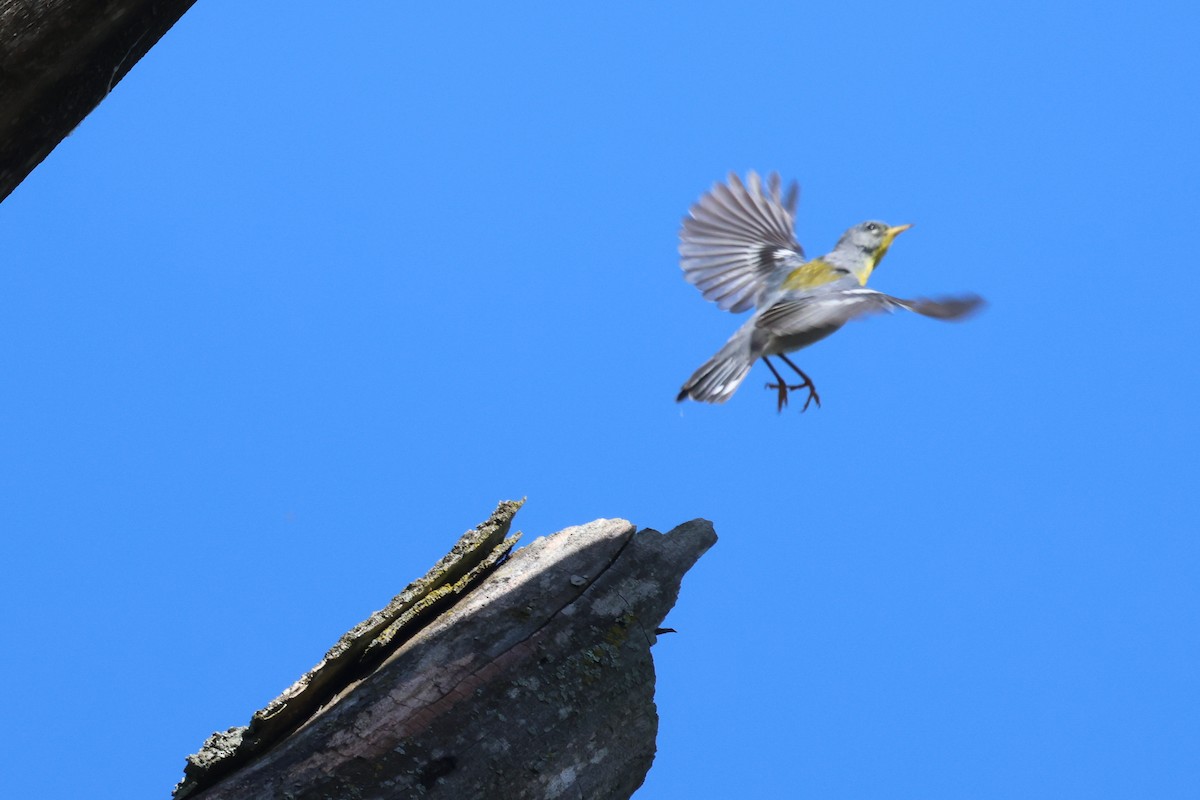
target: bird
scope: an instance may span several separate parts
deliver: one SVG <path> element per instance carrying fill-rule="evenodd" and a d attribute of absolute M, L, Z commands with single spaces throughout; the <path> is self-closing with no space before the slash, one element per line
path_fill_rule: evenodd
<path fill-rule="evenodd" d="M 865 286 L 898 235 L 912 228 L 912 224 L 892 225 L 873 219 L 848 228 L 828 254 L 809 260 L 793 234 L 799 185 L 793 181 L 784 193 L 779 173 L 770 173 L 765 182 L 752 170 L 744 181 L 734 172 L 693 204 L 679 231 L 680 264 L 685 278 L 721 309 L 737 313 L 755 309 L 724 346 L 683 384 L 676 399 L 720 404 L 730 399 L 759 358 L 765 363 L 775 379 L 765 387 L 777 391 L 777 412 L 782 412 L 792 391 L 808 389 L 802 412 L 821 399 L 811 378 L 786 355 L 823 340 L 851 320 L 874 313 L 905 310 L 939 320 L 961 320 L 980 308 L 984 300 L 974 293 L 941 298 L 900 299 Z M 788 384 L 770 358 L 777 357 L 798 376 L 798 382 Z"/>

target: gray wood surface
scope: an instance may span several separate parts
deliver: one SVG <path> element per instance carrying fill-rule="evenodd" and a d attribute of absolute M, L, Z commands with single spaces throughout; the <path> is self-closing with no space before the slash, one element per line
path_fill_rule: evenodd
<path fill-rule="evenodd" d="M 658 627 L 676 601 L 682 576 L 716 540 L 711 524 L 697 519 L 663 534 L 620 520 L 599 520 L 539 539 L 517 552 L 390 653 L 368 674 L 355 678 L 290 735 L 212 786 L 187 793 L 190 800 L 245 798 L 580 798 L 628 798 L 642 783 L 656 753 L 657 719 L 651 651 Z"/>

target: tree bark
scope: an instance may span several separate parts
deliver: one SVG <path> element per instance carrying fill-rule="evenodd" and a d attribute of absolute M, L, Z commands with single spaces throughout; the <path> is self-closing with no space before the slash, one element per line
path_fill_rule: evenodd
<path fill-rule="evenodd" d="M 0 202 L 7 196 L 108 93 L 196 0 L 0 0 Z"/>
<path fill-rule="evenodd" d="M 320 665 L 243 727 L 214 735 L 190 761 L 176 800 L 364 798 L 628 798 L 641 785 L 654 757 L 657 728 L 651 648 L 662 629 L 658 627 L 676 600 L 682 575 L 716 540 L 710 522 L 695 519 L 663 534 L 620 520 L 600 520 L 540 539 L 503 560 L 517 537 L 504 538 L 519 503 L 502 504 L 488 522 L 465 535 L 450 556 L 336 644 Z M 263 727 L 294 702 L 291 719 L 268 734 Z M 339 677 L 323 675 L 332 659 Z"/>

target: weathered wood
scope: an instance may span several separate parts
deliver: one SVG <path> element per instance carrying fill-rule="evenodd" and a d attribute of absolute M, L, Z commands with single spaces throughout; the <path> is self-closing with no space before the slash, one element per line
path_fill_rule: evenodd
<path fill-rule="evenodd" d="M 137 62 L 193 4 L 196 0 L 0 0 L 0 200 L 4 199 L 113 88 Z"/>
<path fill-rule="evenodd" d="M 344 634 L 317 665 L 250 719 L 250 724 L 211 735 L 199 752 L 189 757 L 183 781 L 176 787 L 175 797 L 179 800 L 218 781 L 277 744 L 316 713 L 337 694 L 372 669 L 435 618 L 436 614 L 453 604 L 483 580 L 505 558 L 521 535 L 507 536 L 513 518 L 524 501 L 502 501 L 488 520 L 462 536 L 452 549 L 424 577 L 412 582 L 385 607 Z"/>
<path fill-rule="evenodd" d="M 628 798 L 641 784 L 654 758 L 657 728 L 651 648 L 657 628 L 676 600 L 682 575 L 716 540 L 710 523 L 699 519 L 662 534 L 619 520 L 600 520 L 540 539 L 518 552 L 423 628 L 408 635 L 371 673 L 360 675 L 282 741 L 208 788 L 189 787 L 189 800 L 356 797 L 367 798 L 532 798 L 553 797 Z"/>

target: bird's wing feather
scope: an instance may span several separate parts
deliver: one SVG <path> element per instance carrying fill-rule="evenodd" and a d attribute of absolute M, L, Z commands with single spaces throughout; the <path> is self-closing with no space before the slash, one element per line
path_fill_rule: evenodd
<path fill-rule="evenodd" d="M 768 330 L 779 336 L 793 335 L 828 326 L 839 326 L 849 321 L 869 314 L 904 309 L 932 318 L 949 321 L 962 319 L 982 306 L 984 300 L 974 294 L 934 299 L 920 298 L 910 300 L 895 297 L 864 287 L 857 287 L 829 292 L 783 297 L 761 313 L 756 320 L 756 327 Z"/>
<path fill-rule="evenodd" d="M 956 321 L 964 319 L 984 306 L 984 301 L 980 296 L 973 294 L 967 294 L 958 296 L 935 298 L 919 298 L 911 300 L 898 301 L 906 308 L 914 312 L 931 318 L 948 321 Z"/>
<path fill-rule="evenodd" d="M 685 278 L 701 290 L 706 299 L 716 302 L 721 309 L 742 312 L 756 305 L 768 285 L 768 278 L 782 268 L 792 269 L 804 260 L 803 250 L 793 237 L 797 187 L 793 181 L 784 195 L 781 191 L 781 180 L 775 172 L 768 176 L 765 187 L 757 173 L 749 172 L 744 183 L 733 173 L 726 184 L 718 184 L 691 207 L 689 216 L 684 218 L 680 232 L 679 254 Z"/>
<path fill-rule="evenodd" d="M 839 326 L 850 320 L 867 314 L 887 311 L 895 307 L 894 298 L 871 289 L 863 288 L 853 288 L 839 291 L 783 297 L 760 314 L 756 321 L 756 327 L 767 330 L 779 336 L 789 336 L 820 328 Z"/>

